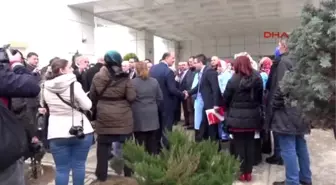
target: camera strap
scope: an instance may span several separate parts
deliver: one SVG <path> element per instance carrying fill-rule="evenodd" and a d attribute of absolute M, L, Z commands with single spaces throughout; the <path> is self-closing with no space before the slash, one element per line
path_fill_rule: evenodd
<path fill-rule="evenodd" d="M 57 97 L 64 103 L 72 108 L 72 126 L 74 126 L 74 109 L 75 109 L 81 113 L 81 125 L 83 128 L 83 112 L 79 107 L 78 109 L 75 105 L 74 90 L 74 82 L 70 84 L 70 102 L 67 101 L 63 99 L 60 95 L 61 94 L 56 93 Z"/>

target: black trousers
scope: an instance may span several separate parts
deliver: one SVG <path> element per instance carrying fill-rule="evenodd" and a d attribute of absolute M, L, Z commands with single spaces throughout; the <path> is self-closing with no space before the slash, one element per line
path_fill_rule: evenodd
<path fill-rule="evenodd" d="M 256 146 L 254 138 L 254 132 L 232 132 L 233 138 L 231 142 L 233 144 L 230 146 L 234 148 L 230 149 L 231 154 L 237 157 L 241 160 L 241 164 L 240 169 L 242 174 L 248 173 L 252 173 L 253 166 L 255 161 L 255 148 Z"/>
<path fill-rule="evenodd" d="M 134 132 L 134 136 L 137 143 L 144 146 L 147 152 L 151 154 L 158 154 L 159 152 L 159 147 L 156 140 L 157 136 L 157 132 L 159 132 L 159 130 L 152 130 L 154 131 L 138 132 Z"/>
<path fill-rule="evenodd" d="M 254 148 L 255 153 L 254 164 L 255 166 L 260 164 L 262 161 L 262 149 L 261 151 L 262 147 L 261 149 L 262 143 L 262 139 L 260 138 L 258 139 L 254 139 L 255 143 L 254 141 L 255 145 L 255 150 Z"/>
<path fill-rule="evenodd" d="M 101 181 L 106 181 L 108 176 L 108 162 L 111 157 L 111 148 L 112 142 L 99 142 L 99 140 L 98 139 L 97 146 L 96 156 L 97 158 L 97 164 L 95 174 L 98 180 Z M 125 164 L 124 171 L 124 175 L 127 176 L 131 176 L 132 174 L 132 170 L 128 167 Z"/>
<path fill-rule="evenodd" d="M 211 125 L 209 125 L 205 111 L 205 109 L 201 112 L 203 112 L 203 116 L 202 121 L 200 127 L 200 129 L 195 131 L 195 141 L 198 142 L 203 141 L 201 140 L 206 140 L 211 139 L 209 140 L 215 141 L 219 140 L 218 126 L 217 124 Z"/>
<path fill-rule="evenodd" d="M 156 139 L 159 146 L 159 148 L 160 148 L 164 147 L 169 149 L 169 144 L 168 140 L 166 136 L 166 132 L 171 132 L 173 128 L 174 118 L 174 112 L 170 110 L 168 111 L 159 112 L 160 124 L 160 128 L 156 135 L 157 135 L 157 139 Z M 162 145 L 161 143 L 162 141 Z"/>

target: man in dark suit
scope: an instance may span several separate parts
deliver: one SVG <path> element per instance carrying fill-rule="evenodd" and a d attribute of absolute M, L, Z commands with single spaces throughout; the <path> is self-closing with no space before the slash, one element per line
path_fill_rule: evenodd
<path fill-rule="evenodd" d="M 138 60 L 137 58 L 132 58 L 130 59 L 129 60 L 129 73 L 130 79 L 134 79 L 136 77 L 135 68 L 135 63 L 139 61 Z"/>
<path fill-rule="evenodd" d="M 162 134 L 165 130 L 172 131 L 174 120 L 174 115 L 176 107 L 176 98 L 183 99 L 187 96 L 176 87 L 176 82 L 174 78 L 174 73 L 169 67 L 173 65 L 175 61 L 174 53 L 164 53 L 162 60 L 159 64 L 154 65 L 150 70 L 150 76 L 156 79 L 160 86 L 161 90 L 163 94 L 163 102 L 159 105 L 159 109 L 161 114 L 161 134 Z M 168 148 L 168 142 L 165 136 L 161 135 L 163 144 Z"/>
<path fill-rule="evenodd" d="M 187 62 L 180 62 L 179 65 L 181 69 L 179 70 L 181 71 L 180 74 L 178 81 L 179 81 L 179 89 L 182 91 L 187 91 L 191 90 L 191 88 L 194 78 L 195 73 L 189 69 L 189 66 Z M 184 125 L 187 129 L 191 129 L 194 128 L 194 112 L 193 101 L 192 97 L 188 97 L 188 98 L 182 101 L 182 105 L 183 109 L 184 117 L 185 122 Z"/>
<path fill-rule="evenodd" d="M 82 78 L 84 79 L 82 85 L 84 91 L 86 92 L 90 91 L 91 83 L 92 85 L 92 80 L 95 74 L 100 71 L 101 68 L 104 64 L 105 63 L 103 58 L 99 58 L 97 62 L 94 66 L 90 68 L 86 71 L 84 73 Z"/>
<path fill-rule="evenodd" d="M 219 86 L 218 81 L 218 75 L 216 71 L 209 66 L 206 66 L 207 60 L 206 56 L 204 54 L 200 54 L 195 57 L 194 64 L 195 67 L 198 72 L 199 82 L 197 86 L 188 92 L 189 95 L 197 94 L 197 98 L 202 98 L 204 103 L 203 112 L 202 110 L 203 116 L 202 121 L 200 127 L 200 129 L 196 131 L 195 136 L 195 141 L 200 141 L 206 139 L 217 140 L 219 139 L 218 132 L 218 125 L 209 125 L 208 122 L 205 110 L 210 109 L 218 109 L 220 105 L 221 100 L 221 95 Z"/>

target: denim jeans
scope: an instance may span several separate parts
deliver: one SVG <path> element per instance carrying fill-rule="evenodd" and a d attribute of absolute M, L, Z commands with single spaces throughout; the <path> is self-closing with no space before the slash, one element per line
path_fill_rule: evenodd
<path fill-rule="evenodd" d="M 84 139 L 79 139 L 75 137 L 67 138 L 54 139 L 50 140 L 50 150 L 55 162 L 56 166 L 56 170 L 55 185 L 68 185 L 69 181 L 69 174 L 71 169 L 72 173 L 73 185 L 84 185 L 85 175 L 85 167 L 88 154 L 93 138 L 93 134 L 87 134 Z"/>
<path fill-rule="evenodd" d="M 5 170 L 0 173 L 0 185 L 25 185 L 24 172 L 24 161 L 21 159 L 17 161 Z"/>
<path fill-rule="evenodd" d="M 281 156 L 284 162 L 286 173 L 286 185 L 300 185 L 300 181 L 308 183 L 312 182 L 312 176 L 310 168 L 310 163 L 309 154 L 306 141 L 303 135 L 295 135 L 281 134 L 277 133 L 277 137 L 279 142 Z"/>

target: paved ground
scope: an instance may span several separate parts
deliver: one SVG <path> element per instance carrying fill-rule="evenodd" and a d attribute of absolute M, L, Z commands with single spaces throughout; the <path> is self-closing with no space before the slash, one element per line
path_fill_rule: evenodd
<path fill-rule="evenodd" d="M 334 139 L 331 131 L 313 130 L 311 135 L 307 137 L 308 141 L 311 159 L 311 167 L 313 175 L 313 185 L 336 185 L 336 140 Z M 273 181 L 278 180 L 284 180 L 284 170 L 282 166 L 269 165 L 264 163 L 254 168 L 253 175 L 253 181 L 250 183 L 245 183 L 251 185 L 271 185 Z M 86 181 L 85 185 L 89 185 L 95 178 L 93 174 L 96 164 L 96 157 L 95 152 L 96 148 L 93 146 L 89 154 L 87 164 L 87 174 Z M 43 164 L 49 166 L 54 166 L 52 158 L 50 154 L 49 154 L 44 157 Z M 113 177 L 109 183 L 103 183 L 107 185 L 112 185 L 121 184 L 126 185 L 123 183 L 112 183 L 112 179 L 118 179 L 118 177 Z M 51 179 L 51 182 L 41 184 L 37 183 L 32 183 L 35 185 L 54 185 Z M 235 185 L 240 185 L 244 183 L 237 182 Z M 48 174 L 44 174 L 43 176 L 48 176 Z M 53 172 L 47 172 L 52 174 L 53 177 Z M 110 172 L 112 175 L 113 173 L 111 170 Z"/>

